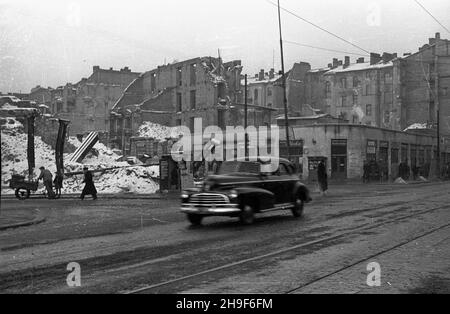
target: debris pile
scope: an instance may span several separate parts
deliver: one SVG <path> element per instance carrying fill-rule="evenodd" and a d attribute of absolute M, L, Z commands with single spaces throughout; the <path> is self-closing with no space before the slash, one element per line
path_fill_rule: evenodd
<path fill-rule="evenodd" d="M 97 143 L 91 152 L 82 163 L 68 163 L 69 154 L 64 155 L 66 173 L 81 172 L 86 165 L 91 171 L 106 170 L 94 173 L 94 182 L 99 193 L 124 193 L 151 194 L 160 189 L 157 180 L 159 176 L 159 166 L 148 167 L 130 166 L 127 162 L 116 162 L 121 157 L 103 144 Z M 1 167 L 2 175 L 1 180 L 2 194 L 14 194 L 13 190 L 8 187 L 12 174 L 28 175 L 27 150 L 27 136 L 24 132 L 24 126 L 16 118 L 0 118 L 1 132 Z M 55 152 L 49 145 L 45 144 L 39 136 L 35 136 L 35 160 L 36 168 L 34 172 L 34 180 L 39 174 L 39 167 L 44 166 L 53 173 L 56 171 L 55 158 Z M 81 193 L 83 186 L 83 174 L 65 177 L 62 190 L 63 194 Z M 70 137 L 69 142 L 77 148 L 81 143 L 76 137 Z M 35 193 L 39 194 L 43 189 L 41 180 L 40 190 Z"/>

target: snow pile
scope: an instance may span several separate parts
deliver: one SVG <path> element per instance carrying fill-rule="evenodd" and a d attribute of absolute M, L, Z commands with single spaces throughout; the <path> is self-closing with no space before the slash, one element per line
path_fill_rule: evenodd
<path fill-rule="evenodd" d="M 420 123 L 416 123 L 409 126 L 409 127 L 404 130 L 404 132 L 408 131 L 409 130 L 419 130 L 428 129 L 427 124 L 427 123 L 420 124 L 422 123 Z"/>
<path fill-rule="evenodd" d="M 121 193 L 150 194 L 154 193 L 159 189 L 159 185 L 152 178 L 157 177 L 159 171 L 156 170 L 155 167 L 130 167 L 126 168 L 122 168 L 105 171 L 104 173 L 94 173 L 94 183 L 98 192 L 110 194 Z M 64 193 L 71 194 L 76 194 L 81 193 L 83 187 L 84 187 L 82 174 L 64 179 Z M 78 171 L 82 170 L 83 165 L 77 167 L 73 165 L 68 166 L 73 171 Z M 90 170 L 97 170 L 102 168 L 90 168 Z"/>
<path fill-rule="evenodd" d="M 176 127 L 169 127 L 154 123 L 148 122 L 144 122 L 139 128 L 138 132 L 138 136 L 141 137 L 151 138 L 161 142 L 167 141 L 165 140 L 169 139 L 178 139 L 182 134 L 180 128 Z"/>
<path fill-rule="evenodd" d="M 103 169 L 104 168 L 119 166 L 124 166 L 128 164 L 124 163 L 120 163 L 116 162 L 121 156 L 116 154 L 109 148 L 103 144 L 98 141 L 91 151 L 86 157 L 83 161 L 83 164 L 96 166 L 100 165 L 104 165 Z M 68 142 L 77 148 L 78 148 L 83 144 L 75 137 L 69 137 Z"/>
<path fill-rule="evenodd" d="M 14 118 L 2 118 L 7 119 L 8 123 L 2 125 L 1 136 L 1 140 L 2 162 L 1 166 L 2 176 L 2 185 L 6 185 L 12 174 L 28 175 L 27 148 L 27 135 L 23 133 L 23 125 Z M 41 137 L 35 137 L 35 163 L 37 167 L 43 166 L 47 168 L 51 171 L 56 171 L 55 161 L 55 152 L 51 148 L 51 147 L 42 141 Z M 35 169 L 34 174 L 39 175 L 39 169 Z"/>
<path fill-rule="evenodd" d="M 402 178 L 401 177 L 397 178 L 394 182 L 396 184 L 407 184 L 407 182 Z"/>
<path fill-rule="evenodd" d="M 116 154 L 103 144 L 97 143 L 94 147 L 93 152 L 87 156 L 83 163 L 67 163 L 69 154 L 64 155 L 66 173 L 82 172 L 84 166 L 88 166 L 91 171 L 121 167 L 121 168 L 94 173 L 94 182 L 99 193 L 122 193 L 151 194 L 159 190 L 159 186 L 155 179 L 159 177 L 159 166 L 147 167 L 130 167 L 129 163 L 116 161 L 120 156 Z M 7 122 L 3 123 L 1 129 L 1 138 L 2 164 L 1 168 L 2 174 L 1 186 L 8 186 L 12 174 L 18 174 L 27 176 L 28 172 L 27 151 L 27 135 L 23 133 L 23 125 L 14 118 L 1 118 Z M 48 145 L 44 143 L 40 137 L 35 136 L 35 160 L 36 168 L 34 172 L 34 180 L 39 174 L 39 167 L 43 166 L 48 169 L 53 173 L 56 171 L 55 158 L 55 151 Z M 81 193 L 83 186 L 83 174 L 63 178 L 63 194 Z M 77 138 L 70 137 L 69 142 L 78 148 L 81 144 Z M 11 188 L 2 189 L 2 193 L 11 194 L 15 193 Z M 40 189 L 35 193 L 40 194 L 43 190 L 42 181 L 40 181 Z"/>

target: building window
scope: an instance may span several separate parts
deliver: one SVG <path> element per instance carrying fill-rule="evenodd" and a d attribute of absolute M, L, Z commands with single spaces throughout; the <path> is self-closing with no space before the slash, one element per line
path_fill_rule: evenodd
<path fill-rule="evenodd" d="M 253 101 L 254 99 L 254 104 L 256 104 L 257 106 L 258 102 L 259 91 L 260 90 L 256 89 L 254 91 L 254 96 Z"/>
<path fill-rule="evenodd" d="M 151 76 L 151 92 L 153 93 L 156 89 L 156 73 L 152 73 Z"/>
<path fill-rule="evenodd" d="M 272 96 L 272 89 L 269 87 L 267 91 L 267 94 L 269 97 Z"/>
<path fill-rule="evenodd" d="M 181 93 L 177 93 L 176 99 L 177 107 L 177 112 L 181 112 L 182 110 L 182 95 Z"/>
<path fill-rule="evenodd" d="M 358 101 L 358 95 L 354 94 L 353 97 L 353 105 L 357 105 Z"/>
<path fill-rule="evenodd" d="M 359 83 L 358 79 L 355 75 L 355 77 L 353 77 L 353 87 L 358 87 Z"/>
<path fill-rule="evenodd" d="M 391 80 L 392 78 L 392 77 L 391 73 L 388 72 L 384 74 L 384 80 L 387 81 Z"/>
<path fill-rule="evenodd" d="M 368 117 L 372 116 L 372 106 L 371 104 L 367 104 L 366 107 L 366 116 L 370 116 Z"/>
<path fill-rule="evenodd" d="M 191 64 L 190 67 L 190 84 L 191 86 L 196 85 L 196 74 L 197 64 Z"/>
<path fill-rule="evenodd" d="M 352 123 L 354 124 L 358 124 L 359 122 L 358 116 L 354 115 L 352 117 Z"/>
<path fill-rule="evenodd" d="M 341 80 L 341 87 L 343 88 L 347 88 L 347 79 L 345 78 L 341 78 L 340 82 Z"/>
<path fill-rule="evenodd" d="M 177 86 L 182 86 L 182 68 L 180 67 L 178 68 L 177 69 L 176 74 Z"/>
<path fill-rule="evenodd" d="M 365 95 L 370 95 L 370 84 L 367 84 L 365 87 Z"/>
<path fill-rule="evenodd" d="M 191 109 L 195 109 L 196 107 L 196 92 L 197 91 L 194 90 L 190 91 L 190 101 Z"/>
<path fill-rule="evenodd" d="M 385 111 L 384 116 L 384 122 L 385 124 L 389 124 L 390 122 L 390 113 L 389 111 Z"/>
<path fill-rule="evenodd" d="M 182 124 L 182 119 L 177 119 L 176 121 L 176 125 L 179 126 L 183 125 Z"/>
<path fill-rule="evenodd" d="M 343 95 L 345 96 L 341 96 L 341 105 L 342 107 L 346 106 L 347 100 L 347 96 Z"/>
<path fill-rule="evenodd" d="M 331 95 L 331 84 L 328 80 L 325 84 L 325 90 L 326 96 L 328 99 Z"/>

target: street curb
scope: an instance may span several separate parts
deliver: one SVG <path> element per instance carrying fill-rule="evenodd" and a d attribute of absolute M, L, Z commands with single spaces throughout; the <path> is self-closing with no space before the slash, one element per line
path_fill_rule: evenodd
<path fill-rule="evenodd" d="M 46 218 L 38 218 L 33 220 L 19 223 L 13 224 L 8 225 L 0 226 L 0 231 L 6 230 L 9 229 L 13 229 L 27 226 L 36 225 L 46 221 Z"/>

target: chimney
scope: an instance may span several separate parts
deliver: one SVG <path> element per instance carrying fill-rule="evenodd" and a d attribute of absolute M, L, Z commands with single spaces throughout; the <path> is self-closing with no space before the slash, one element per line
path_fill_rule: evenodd
<path fill-rule="evenodd" d="M 332 61 L 333 68 L 334 68 L 338 67 L 339 63 L 338 65 L 338 59 L 337 58 L 333 58 L 333 63 Z"/>
<path fill-rule="evenodd" d="M 374 53 L 370 53 L 370 65 L 373 65 L 379 63 L 382 59 L 380 55 L 381 54 Z"/>
<path fill-rule="evenodd" d="M 344 67 L 345 68 L 349 67 L 350 63 L 350 57 L 349 56 L 345 56 L 345 60 Z"/>
<path fill-rule="evenodd" d="M 269 75 L 269 79 L 273 79 L 275 76 L 275 72 L 273 68 L 271 69 L 270 70 Z"/>
<path fill-rule="evenodd" d="M 93 66 L 93 72 L 96 72 L 100 70 L 100 66 Z"/>
<path fill-rule="evenodd" d="M 333 67 L 332 63 L 329 63 L 328 66 L 328 68 L 332 68 Z"/>
<path fill-rule="evenodd" d="M 436 32 L 435 37 L 435 39 L 440 39 L 440 33 L 438 32 Z"/>
<path fill-rule="evenodd" d="M 360 63 L 364 63 L 365 62 L 365 58 L 363 57 L 361 57 L 357 59 L 357 63 L 359 64 Z"/>
<path fill-rule="evenodd" d="M 343 65 L 343 61 L 341 60 L 339 60 L 338 63 L 339 66 L 342 66 Z"/>
<path fill-rule="evenodd" d="M 264 69 L 261 69 L 259 73 L 258 79 L 259 81 L 263 81 L 265 77 L 265 73 Z"/>
<path fill-rule="evenodd" d="M 398 56 L 395 54 L 388 53 L 384 52 L 382 56 L 382 59 L 384 63 L 386 63 L 392 60 Z"/>

